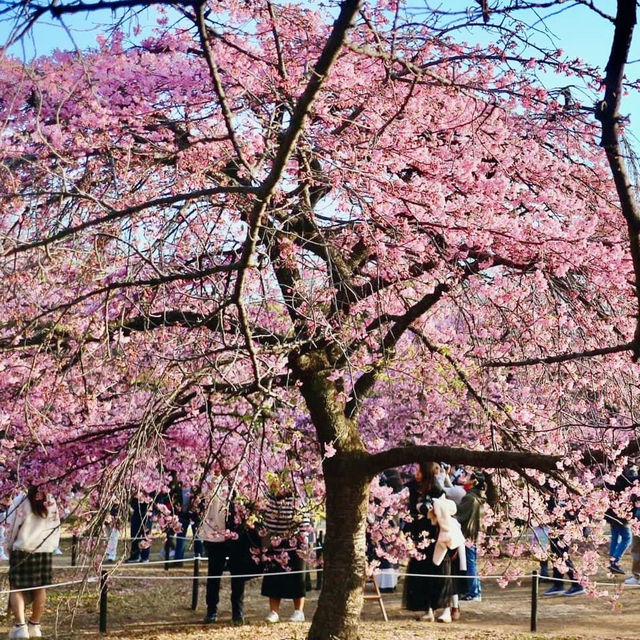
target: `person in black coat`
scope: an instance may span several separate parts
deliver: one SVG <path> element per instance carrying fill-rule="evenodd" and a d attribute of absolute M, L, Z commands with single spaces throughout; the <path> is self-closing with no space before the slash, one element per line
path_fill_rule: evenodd
<path fill-rule="evenodd" d="M 438 526 L 427 516 L 432 507 L 432 499 L 440 497 L 445 493 L 435 478 L 441 470 L 436 462 L 420 463 L 413 480 L 409 484 L 409 510 L 412 520 L 409 524 L 409 533 L 421 557 L 411 557 L 408 566 L 403 598 L 403 605 L 408 610 L 425 612 L 421 620 L 434 621 L 434 610 L 441 608 L 447 608 L 453 591 L 452 578 L 439 577 L 450 574 L 450 562 L 444 562 L 439 565 L 434 564 L 433 559 L 434 548 L 438 533 Z"/>

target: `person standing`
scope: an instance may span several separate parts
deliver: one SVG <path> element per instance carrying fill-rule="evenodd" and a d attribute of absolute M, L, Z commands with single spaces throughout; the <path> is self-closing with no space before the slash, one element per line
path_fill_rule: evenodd
<path fill-rule="evenodd" d="M 171 488 L 171 503 L 175 513 L 177 513 L 181 526 L 181 530 L 176 537 L 174 559 L 183 561 L 187 544 L 187 535 L 190 527 L 193 538 L 193 546 L 194 556 L 198 557 L 202 556 L 203 548 L 202 538 L 198 534 L 198 530 L 200 526 L 200 520 L 198 512 L 194 504 L 194 498 L 192 489 L 183 487 L 182 483 L 176 480 Z"/>
<path fill-rule="evenodd" d="M 640 536 L 633 534 L 631 547 L 632 569 L 632 575 L 625 580 L 624 584 L 628 586 L 640 587 Z M 640 496 L 637 488 L 631 498 L 631 508 L 632 519 L 636 521 L 640 520 Z M 632 465 L 631 470 L 637 480 L 639 478 L 638 465 Z"/>
<path fill-rule="evenodd" d="M 486 496 L 485 492 L 486 486 L 484 474 L 478 471 L 461 476 L 460 480 L 466 489 L 466 493 L 460 502 L 455 516 L 461 526 L 462 532 L 467 541 L 466 556 L 467 565 L 468 585 L 466 593 L 460 598 L 465 601 L 481 601 L 482 591 L 481 582 L 477 575 L 477 541 L 480 530 L 483 509 L 486 502 Z"/>
<path fill-rule="evenodd" d="M 552 586 L 542 593 L 545 596 L 574 596 L 581 595 L 585 593 L 584 587 L 577 581 L 574 570 L 574 566 L 569 554 L 569 546 L 563 542 L 562 538 L 556 535 L 551 535 L 549 539 L 550 550 L 552 555 L 557 559 L 553 564 L 552 577 Z M 555 494 L 549 485 L 547 484 L 551 491 L 551 494 L 547 502 L 547 509 L 553 516 L 556 523 L 561 525 L 567 522 L 577 520 L 577 514 L 572 508 L 566 508 L 563 515 L 557 514 L 556 506 L 568 506 L 563 503 L 556 500 Z M 566 566 L 566 572 L 569 582 L 569 586 L 565 591 L 564 584 L 564 573 L 558 568 L 558 564 Z M 563 562 L 558 563 L 559 559 Z"/>
<path fill-rule="evenodd" d="M 59 543 L 60 535 L 60 518 L 55 500 L 41 489 L 35 486 L 30 486 L 25 494 L 21 493 L 14 499 L 7 515 L 7 547 L 10 557 L 9 576 L 10 592 L 9 603 L 15 622 L 9 633 L 9 639 L 41 637 L 41 619 L 44 613 L 46 598 L 46 586 L 52 583 L 52 556 Z M 25 616 L 25 598 L 23 590 L 29 590 L 33 600 L 31 617 L 26 621 Z"/>
<path fill-rule="evenodd" d="M 617 510 L 610 507 L 605 514 L 605 519 L 610 525 L 611 530 L 610 547 L 610 558 L 609 571 L 614 574 L 624 574 L 625 572 L 620 565 L 620 560 L 629 547 L 632 541 L 632 535 L 631 531 L 625 510 L 621 509 Z M 632 468 L 627 468 L 618 477 L 613 485 L 609 484 L 606 485 L 608 489 L 617 494 L 621 493 L 632 486 L 637 477 Z"/>
<path fill-rule="evenodd" d="M 206 508 L 199 530 L 199 535 L 203 542 L 208 559 L 208 573 L 206 587 L 207 612 L 203 622 L 207 624 L 217 621 L 221 576 L 227 566 L 231 574 L 231 594 L 232 622 L 235 626 L 244 624 L 244 594 L 246 578 L 241 576 L 250 563 L 248 557 L 250 553 L 249 548 L 244 544 L 245 538 L 240 526 L 236 521 L 236 510 L 227 480 L 218 473 L 215 477 L 218 481 L 215 491 Z"/>
<path fill-rule="evenodd" d="M 117 550 L 120 533 L 118 525 L 118 518 L 119 512 L 118 505 L 112 505 L 109 512 L 108 520 L 104 526 L 107 542 L 105 552 L 105 561 L 110 563 L 117 561 Z"/>
<path fill-rule="evenodd" d="M 423 611 L 420 621 L 435 621 L 435 610 L 443 608 L 442 621 L 451 621 L 451 614 L 449 604 L 453 591 L 452 577 L 442 577 L 444 567 L 450 568 L 450 564 L 434 563 L 435 542 L 438 538 L 439 532 L 438 522 L 428 515 L 433 512 L 433 500 L 445 495 L 443 489 L 437 480 L 441 467 L 435 462 L 419 463 L 415 478 L 409 484 L 409 512 L 411 516 L 409 532 L 419 556 L 411 558 L 408 565 L 403 597 L 404 608 L 411 611 Z"/>
<path fill-rule="evenodd" d="M 144 563 L 148 563 L 150 555 L 150 547 L 147 538 L 151 530 L 151 524 L 148 512 L 150 504 L 135 497 L 131 501 L 131 548 L 130 555 L 125 561 L 125 563 L 133 563 L 137 562 Z"/>
<path fill-rule="evenodd" d="M 268 623 L 276 623 L 280 621 L 279 611 L 282 598 L 293 599 L 294 611 L 288 621 L 295 622 L 305 622 L 304 607 L 306 591 L 304 568 L 304 560 L 297 546 L 292 546 L 292 540 L 297 540 L 299 546 L 304 545 L 306 540 L 306 530 L 310 525 L 310 521 L 298 507 L 291 486 L 278 478 L 272 483 L 263 517 L 263 525 L 267 533 L 268 545 L 268 553 L 272 556 L 271 570 L 264 576 L 260 594 L 269 598 L 270 611 L 266 618 Z M 287 564 L 283 566 L 278 558 L 286 558 Z"/>
<path fill-rule="evenodd" d="M 385 556 L 377 558 L 373 547 L 370 543 L 372 554 L 372 558 L 378 559 L 379 563 L 378 585 L 381 593 L 390 593 L 395 592 L 397 586 L 399 565 L 397 562 L 392 562 Z M 396 469 L 386 469 L 380 476 L 380 486 L 387 486 L 391 488 L 394 493 L 399 493 L 403 488 L 401 476 Z M 398 520 L 392 516 L 388 508 L 382 518 L 391 521 L 396 528 L 399 524 Z M 380 545 L 381 551 L 386 551 L 386 546 L 383 541 Z"/>

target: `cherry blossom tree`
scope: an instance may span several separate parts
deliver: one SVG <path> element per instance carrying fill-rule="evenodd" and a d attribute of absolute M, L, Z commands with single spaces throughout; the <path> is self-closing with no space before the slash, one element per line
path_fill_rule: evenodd
<path fill-rule="evenodd" d="M 267 471 L 286 470 L 296 477 L 309 497 L 324 494 L 327 524 L 323 586 L 309 639 L 357 638 L 365 569 L 365 527 L 370 482 L 383 469 L 431 459 L 491 469 L 510 505 L 510 516 L 528 522 L 558 519 L 543 507 L 545 484 L 597 522 L 610 499 L 598 485 L 636 453 L 635 367 L 625 352 L 637 353 L 637 213 L 621 150 L 619 104 L 633 17 L 620 14 L 602 100 L 594 119 L 592 109 L 542 88 L 538 76 L 547 69 L 597 88 L 597 72 L 550 51 L 515 53 L 501 42 L 482 49 L 452 40 L 430 11 L 427 18 L 393 2 L 363 3 L 347 0 L 325 10 L 268 2 L 160 4 L 157 31 L 143 40 L 119 27 L 87 51 L 59 51 L 26 64 L 6 53 L 2 59 L 2 185 L 0 322 L 3 486 L 46 478 L 62 497 L 79 488 L 91 497 L 93 523 L 103 518 L 115 496 L 166 489 L 170 469 L 190 483 L 201 483 L 216 461 L 232 472 L 250 502 L 259 503 Z M 100 7 L 133 11 L 145 2 L 16 4 L 14 40 L 44 14 L 56 17 Z M 497 10 L 480 3 L 478 18 L 489 23 Z"/>

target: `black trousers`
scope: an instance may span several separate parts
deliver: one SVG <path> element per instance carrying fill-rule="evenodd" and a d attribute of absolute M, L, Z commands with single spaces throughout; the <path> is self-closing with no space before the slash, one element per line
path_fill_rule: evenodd
<path fill-rule="evenodd" d="M 552 553 L 559 558 L 563 558 L 564 554 L 568 554 L 569 548 L 562 544 L 559 539 L 551 538 L 549 540 Z M 574 570 L 573 572 L 574 566 L 571 560 L 567 555 L 565 562 L 568 568 L 567 575 L 569 580 L 575 580 Z M 554 565 L 553 570 L 553 577 L 559 579 L 563 579 L 563 575 Z M 554 585 L 559 585 L 559 582 L 555 582 Z"/>
<path fill-rule="evenodd" d="M 150 547 L 140 549 L 140 543 L 143 538 L 147 537 L 151 529 L 151 524 L 148 517 L 148 504 L 134 499 L 132 502 L 133 511 L 131 515 L 131 546 L 130 559 L 135 560 L 148 560 L 150 556 Z"/>
<path fill-rule="evenodd" d="M 208 575 L 206 589 L 207 615 L 217 613 L 221 580 L 220 577 L 227 567 L 232 575 L 231 582 L 231 603 L 233 620 L 239 620 L 243 618 L 243 610 L 244 594 L 246 578 L 233 576 L 237 574 L 241 574 L 246 564 L 240 554 L 244 552 L 236 539 L 222 542 L 204 542 L 205 547 L 208 558 Z"/>

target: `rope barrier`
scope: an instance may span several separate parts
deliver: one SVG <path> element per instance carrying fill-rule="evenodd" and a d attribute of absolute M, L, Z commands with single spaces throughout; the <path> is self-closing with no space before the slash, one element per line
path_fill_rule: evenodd
<path fill-rule="evenodd" d="M 232 574 L 228 572 L 221 574 L 213 574 L 199 575 L 200 578 L 253 578 L 278 575 L 291 575 L 305 573 L 310 571 L 323 572 L 321 567 L 302 570 L 254 573 L 250 574 Z M 487 580 L 504 578 L 502 574 L 474 574 L 470 575 L 464 574 L 444 574 L 402 573 L 398 572 L 398 577 L 447 578 L 470 579 L 474 578 Z M 9 593 L 73 585 L 83 583 L 95 583 L 99 580 L 97 576 L 91 576 L 84 580 L 73 580 L 34 587 L 9 590 L 0 590 L 0 595 Z M 142 579 L 147 580 L 193 580 L 193 576 L 154 576 L 120 575 L 113 572 L 108 574 L 110 580 Z M 564 582 L 580 584 L 580 580 L 541 576 L 537 579 L 558 582 Z M 626 585 L 622 583 L 597 581 L 592 584 L 599 586 L 625 586 L 633 588 L 638 588 L 633 585 Z M 533 578 L 529 574 L 512 578 L 512 581 Z M 376 571 L 371 575 L 381 575 L 382 571 Z M 194 558 L 190 560 L 198 559 L 203 558 Z"/>
<path fill-rule="evenodd" d="M 208 561 L 207 557 L 198 556 L 181 560 L 126 563 L 101 565 L 102 570 L 108 571 L 110 579 L 137 579 L 178 580 L 193 579 L 191 575 L 183 576 L 157 576 L 121 575 L 116 572 L 120 569 L 125 568 L 142 569 L 155 565 L 170 563 L 178 563 L 200 561 Z M 442 578 L 496 580 L 504 578 L 504 574 L 434 574 L 397 572 L 397 577 Z M 322 567 L 309 567 L 308 569 L 292 571 L 233 574 L 228 572 L 218 575 L 200 575 L 199 578 L 255 578 L 267 575 L 289 575 L 312 572 L 323 572 Z M 581 580 L 559 577 L 537 575 L 540 581 L 581 584 Z M 622 582 L 613 582 L 593 581 L 593 586 L 619 586 L 634 588 L 639 588 L 635 585 L 626 585 Z M 78 580 L 61 583 L 56 583 L 39 587 L 19 589 L 13 591 L 23 591 L 40 588 L 47 588 L 84 582 L 84 580 Z M 93 565 L 79 565 L 77 566 L 54 566 L 53 569 L 95 569 Z M 509 578 L 509 582 L 533 578 L 529 573 Z M 376 570 L 370 575 L 382 575 L 382 571 Z M 97 577 L 89 577 L 88 582 L 97 581 Z M 0 594 L 8 593 L 12 591 L 0 591 Z"/>
<path fill-rule="evenodd" d="M 107 569 L 110 565 L 115 567 L 123 565 L 136 569 L 140 569 L 151 566 L 162 564 L 162 565 L 169 564 L 175 564 L 179 563 L 192 562 L 196 560 L 207 560 L 207 557 L 195 556 L 190 558 L 166 560 L 160 560 L 154 561 L 150 560 L 140 561 L 139 560 L 128 562 L 126 560 L 122 562 L 104 563 L 103 561 L 102 566 Z"/>
<path fill-rule="evenodd" d="M 275 575 L 291 575 L 312 572 L 324 572 L 321 567 L 312 567 L 304 570 L 273 572 L 266 572 L 247 574 L 235 574 L 228 572 L 221 574 L 213 574 L 199 575 L 200 578 L 256 578 Z M 504 578 L 503 574 L 442 574 L 404 573 L 397 572 L 398 577 L 441 578 L 496 580 Z M 181 580 L 192 580 L 193 576 L 148 576 L 120 575 L 114 572 L 109 574 L 110 579 Z M 580 580 L 549 577 L 549 578 L 538 576 L 541 579 L 546 579 L 550 581 L 565 582 L 580 584 Z M 633 585 L 624 585 L 624 583 L 608 582 L 601 582 L 597 581 L 592 584 L 600 586 L 630 586 L 634 588 Z M 510 581 L 514 581 L 533 578 L 530 574 L 522 574 L 524 575 L 511 578 Z M 382 571 L 374 571 L 372 575 L 382 575 Z M 196 558 L 202 561 L 203 558 Z"/>
<path fill-rule="evenodd" d="M 0 595 L 4 594 L 8 594 L 17 592 L 30 591 L 41 589 L 46 589 L 77 584 L 85 582 L 85 580 L 74 580 L 60 583 L 56 583 L 34 587 L 21 588 L 17 589 L 1 590 Z M 86 582 L 91 583 L 97 582 L 97 577 L 92 576 L 87 578 Z"/>
<path fill-rule="evenodd" d="M 225 573 L 217 575 L 215 574 L 199 574 L 198 578 L 251 578 L 268 576 L 283 575 L 305 574 L 311 571 L 324 571 L 320 568 L 317 569 L 313 568 L 312 569 L 276 572 L 265 572 L 253 574 L 237 574 Z M 143 579 L 147 580 L 151 579 L 166 580 L 193 580 L 193 576 L 145 576 L 142 578 L 140 576 L 111 574 L 110 578 L 118 579 Z"/>

